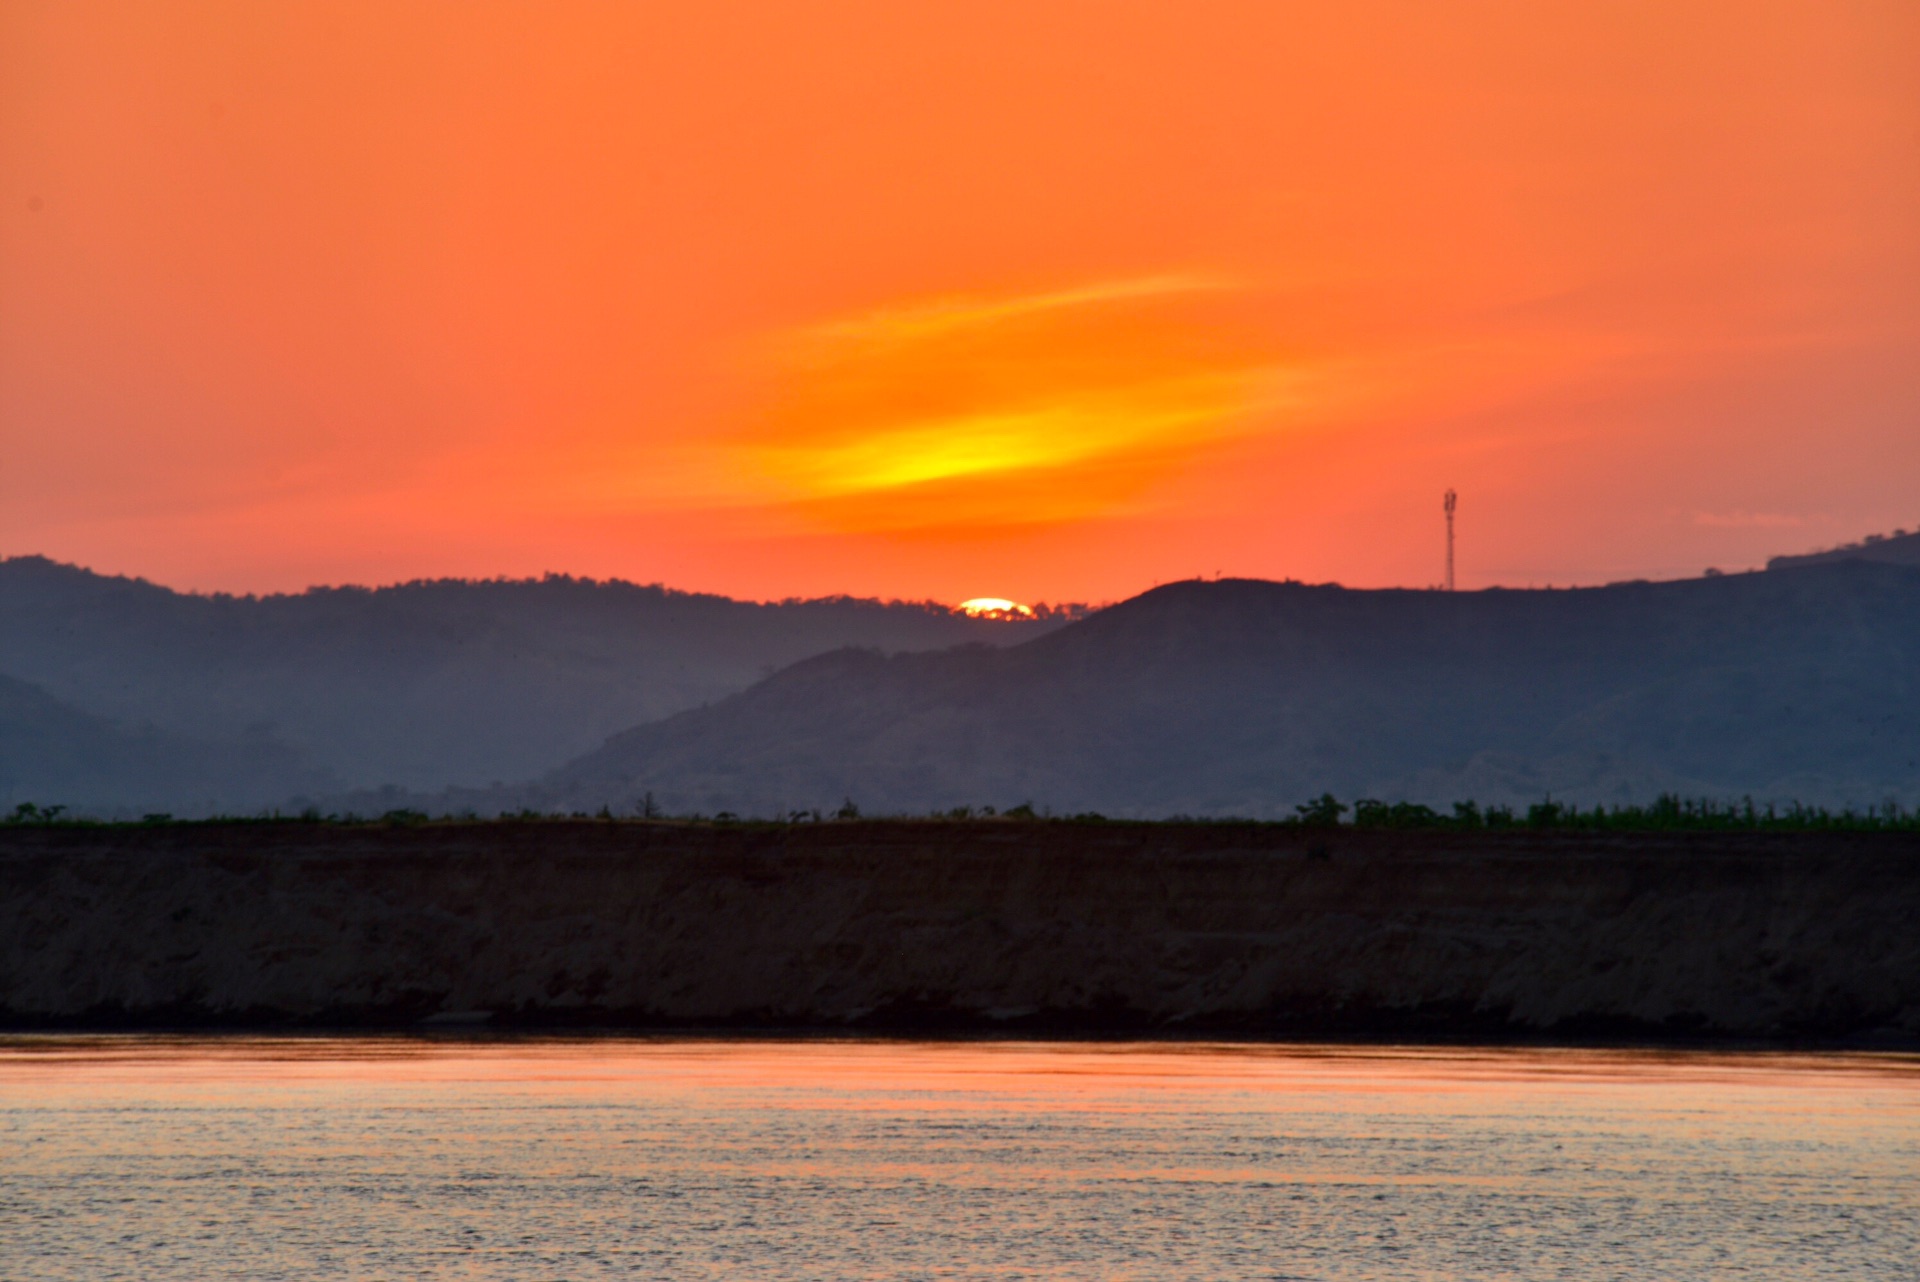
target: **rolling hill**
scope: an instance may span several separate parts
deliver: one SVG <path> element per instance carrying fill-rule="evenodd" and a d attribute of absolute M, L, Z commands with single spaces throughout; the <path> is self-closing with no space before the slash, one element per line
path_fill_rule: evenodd
<path fill-rule="evenodd" d="M 1044 633 L 1056 623 L 971 620 L 934 605 L 834 599 L 763 604 L 624 583 L 557 577 L 517 581 L 431 581 L 381 588 L 326 588 L 257 598 L 180 593 L 139 580 L 100 575 L 37 557 L 0 560 L 0 671 L 107 727 L 148 727 L 186 742 L 243 744 L 280 761 L 302 760 L 302 789 L 330 777 L 332 789 L 393 785 L 421 789 L 527 779 L 596 746 L 611 732 L 718 700 L 799 659 L 850 645 L 896 650 L 941 648 L 968 641 L 1006 641 Z M 0 731 L 0 754 L 17 750 L 24 730 Z M 34 796 L 55 803 L 81 793 Z M 256 796 L 252 784 L 229 795 Z"/>
<path fill-rule="evenodd" d="M 1896 529 L 1892 535 L 1870 535 L 1862 541 L 1826 550 L 1800 554 L 1776 556 L 1769 559 L 1768 570 L 1775 570 L 1858 560 L 1920 567 L 1920 533 Z"/>
<path fill-rule="evenodd" d="M 853 802 L 870 813 L 1033 802 L 1063 813 L 1278 816 L 1327 789 L 1343 797 L 1524 804 L 1547 795 L 1581 803 L 1645 801 L 1664 791 L 1839 805 L 1920 801 L 1920 568 L 1849 560 L 1764 573 L 1570 590 L 1374 591 L 1256 581 L 1194 581 L 1163 587 L 1018 646 L 890 655 L 845 649 L 799 663 L 722 702 L 623 732 L 515 797 L 544 807 L 625 810 L 649 792 L 669 812 L 776 814 Z"/>

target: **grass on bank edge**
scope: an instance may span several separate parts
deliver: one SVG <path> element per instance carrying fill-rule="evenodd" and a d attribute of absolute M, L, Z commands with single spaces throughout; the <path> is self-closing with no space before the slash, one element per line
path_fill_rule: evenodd
<path fill-rule="evenodd" d="M 1891 802 L 1863 810 L 1728 802 L 1663 795 L 1646 806 L 1581 807 L 1546 799 L 1523 810 L 1458 801 L 1447 814 L 1421 804 L 1360 799 L 1348 806 L 1329 793 L 1295 807 L 1295 815 L 1278 820 L 1174 815 L 1155 820 L 1112 819 L 1096 812 L 1056 815 L 1027 803 L 1004 810 L 966 806 L 918 815 L 864 815 L 850 799 L 838 811 L 797 810 L 780 817 L 743 817 L 732 813 L 667 815 L 655 807 L 650 793 L 628 814 L 526 810 L 486 817 L 471 812 L 437 815 L 414 809 L 395 809 L 376 815 L 277 811 L 179 820 L 167 813 L 149 813 L 138 819 L 102 819 L 71 811 L 65 806 L 22 803 L 0 818 L 0 824 L 107 828 L 275 823 L 407 827 L 431 823 L 473 824 L 600 821 L 780 827 L 793 824 L 899 821 L 1078 824 L 1119 822 L 1176 825 L 1250 824 L 1307 829 L 1349 828 L 1460 832 L 1545 830 L 1579 832 L 1920 832 L 1920 811 Z"/>

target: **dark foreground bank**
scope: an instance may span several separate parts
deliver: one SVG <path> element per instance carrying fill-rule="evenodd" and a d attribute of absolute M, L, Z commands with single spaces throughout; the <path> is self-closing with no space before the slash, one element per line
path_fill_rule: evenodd
<path fill-rule="evenodd" d="M 1223 1033 L 1279 1037 L 1674 1039 L 1920 1042 L 1920 839 L 1909 833 L 1602 834 L 1315 829 L 1273 825 L 870 821 L 776 826 L 538 821 L 415 825 L 244 824 L 0 828 L 0 1021 L 12 1027 L 411 1026 L 419 1024 Z"/>

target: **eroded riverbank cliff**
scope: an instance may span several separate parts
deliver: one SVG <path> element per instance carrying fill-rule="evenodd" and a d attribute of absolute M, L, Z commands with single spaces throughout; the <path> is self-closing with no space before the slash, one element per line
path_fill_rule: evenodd
<path fill-rule="evenodd" d="M 697 1026 L 1227 1032 L 1266 1036 L 1742 1038 L 1920 1041 L 1920 839 L 1897 833 L 1608 835 L 1354 831 L 1251 825 L 875 822 L 748 826 L 532 821 L 397 827 L 278 823 L 0 829 L 0 1021 L 13 1027 L 383 1025 L 484 1018 L 497 1025 Z"/>

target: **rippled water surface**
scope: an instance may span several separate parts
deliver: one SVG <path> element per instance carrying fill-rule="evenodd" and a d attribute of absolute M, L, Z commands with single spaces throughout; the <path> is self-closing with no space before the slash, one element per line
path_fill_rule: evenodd
<path fill-rule="evenodd" d="M 1910 1057 L 1668 1054 L 1568 1050 L 1458 1051 L 1195 1045 L 634 1040 L 176 1039 L 0 1038 L 0 1277 L 10 1279 L 439 1278 L 1710 1279 L 1920 1278 L 1920 1062 Z"/>

